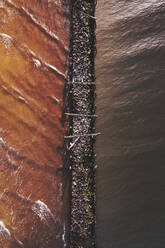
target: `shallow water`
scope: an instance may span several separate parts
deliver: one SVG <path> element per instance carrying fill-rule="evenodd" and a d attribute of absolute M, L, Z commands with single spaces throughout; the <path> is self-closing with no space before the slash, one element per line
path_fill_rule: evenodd
<path fill-rule="evenodd" d="M 67 187 L 62 174 L 63 160 L 63 150 L 64 136 L 66 129 L 63 119 L 64 95 L 64 87 L 68 71 L 69 29 L 69 23 L 68 16 L 69 7 L 63 5 L 63 1 L 13 0 L 0 0 L 0 53 L 1 57 L 0 62 L 0 247 L 9 248 L 21 247 L 28 248 L 48 248 L 57 247 L 62 248 L 67 246 L 66 228 L 68 231 L 68 208 L 69 208 Z M 65 196 L 64 195 L 64 189 L 66 189 Z"/>
<path fill-rule="evenodd" d="M 105 0 L 99 0 L 97 8 L 97 46 L 96 73 L 98 85 L 97 90 L 97 112 L 99 116 L 97 123 L 97 129 L 103 134 L 98 138 L 97 145 L 97 162 L 99 166 L 97 177 L 97 248 L 157 248 L 164 247 L 165 239 L 164 233 L 165 225 L 165 199 L 164 195 L 165 189 L 165 114 L 164 108 L 165 102 L 165 86 L 164 82 L 165 74 L 165 48 L 164 44 L 165 36 L 165 28 L 164 24 L 165 12 L 165 1 L 151 0 L 140 3 L 139 1 Z"/>

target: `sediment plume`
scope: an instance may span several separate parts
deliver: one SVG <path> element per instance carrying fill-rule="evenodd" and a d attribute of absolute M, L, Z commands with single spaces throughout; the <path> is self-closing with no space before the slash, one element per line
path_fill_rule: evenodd
<path fill-rule="evenodd" d="M 0 246 L 6 248 L 14 248 L 18 247 L 31 248 L 62 248 L 67 246 L 68 214 L 68 186 L 69 177 L 64 178 L 63 173 L 64 169 L 63 152 L 64 136 L 66 132 L 66 127 L 63 116 L 65 83 L 67 79 L 68 71 L 69 37 L 70 24 L 69 15 L 69 5 L 68 1 L 6 0 L 0 2 L 0 52 L 1 56 L 0 65 L 0 180 Z"/>

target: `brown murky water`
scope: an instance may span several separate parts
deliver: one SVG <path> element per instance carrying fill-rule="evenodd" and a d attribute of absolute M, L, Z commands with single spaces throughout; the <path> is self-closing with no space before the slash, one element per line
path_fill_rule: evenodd
<path fill-rule="evenodd" d="M 164 43 L 165 37 L 165 27 L 164 23 L 165 13 L 165 0 L 132 1 L 114 0 L 99 0 L 97 8 L 97 52 L 96 67 L 97 81 L 99 84 L 97 88 L 97 112 L 99 116 L 97 124 L 97 128 L 102 134 L 99 138 L 97 144 L 98 163 L 99 167 L 97 177 L 97 242 L 98 248 L 164 248 L 165 238 L 164 232 L 165 226 L 165 123 L 165 86 L 164 82 L 165 76 L 165 47 Z"/>
<path fill-rule="evenodd" d="M 65 128 L 62 117 L 63 111 L 63 98 L 64 86 L 67 74 L 68 66 L 67 67 L 69 39 L 69 21 L 67 17 L 68 5 L 64 6 L 63 1 L 13 0 L 0 0 L 0 111 L 0 151 L 1 155 L 0 160 L 0 247 L 8 248 L 23 247 L 31 248 L 66 247 L 67 243 L 66 238 L 66 229 L 67 221 L 66 214 L 68 205 L 63 197 L 63 179 L 62 174 L 56 172 L 64 165 L 62 159 Z"/>

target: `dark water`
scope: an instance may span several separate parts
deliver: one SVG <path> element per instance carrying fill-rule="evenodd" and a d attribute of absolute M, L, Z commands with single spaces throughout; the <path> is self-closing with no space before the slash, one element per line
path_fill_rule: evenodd
<path fill-rule="evenodd" d="M 141 2 L 137 1 L 99 0 L 97 10 L 97 53 L 96 66 L 97 82 L 100 83 L 97 90 L 97 111 L 99 116 L 97 124 L 97 128 L 102 134 L 99 138 L 97 144 L 98 162 L 99 166 L 98 173 L 97 195 L 98 199 L 97 210 L 97 240 L 98 248 L 156 248 L 165 247 L 165 109 L 164 111 L 165 102 L 165 1 L 151 0 Z"/>

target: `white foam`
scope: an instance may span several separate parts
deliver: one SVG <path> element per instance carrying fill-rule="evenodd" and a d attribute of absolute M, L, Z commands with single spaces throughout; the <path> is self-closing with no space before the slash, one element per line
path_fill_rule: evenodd
<path fill-rule="evenodd" d="M 11 236 L 10 232 L 6 227 L 3 222 L 4 221 L 0 221 L 0 237 L 2 234 L 3 237 L 8 238 Z"/>
<path fill-rule="evenodd" d="M 0 144 L 3 144 L 4 146 L 5 142 L 1 136 L 0 139 Z"/>
<path fill-rule="evenodd" d="M 59 105 L 60 101 L 57 97 L 56 97 L 53 95 L 51 95 L 51 98 L 57 102 Z"/>
<path fill-rule="evenodd" d="M 66 236 L 66 227 L 64 223 L 64 228 L 63 229 L 64 233 L 62 235 L 62 239 L 64 243 L 64 247 L 67 247 Z"/>
<path fill-rule="evenodd" d="M 60 71 L 54 66 L 46 62 L 43 63 L 49 68 L 56 72 L 64 77 L 65 77 L 65 74 L 64 74 Z"/>
<path fill-rule="evenodd" d="M 62 77 L 66 77 L 65 74 L 64 74 L 54 66 L 50 64 L 45 61 L 44 60 L 42 57 L 36 55 L 35 52 L 30 49 L 26 46 L 25 46 L 29 53 L 34 57 L 33 60 L 35 63 L 37 61 L 37 64 L 41 64 L 42 63 L 47 67 L 58 73 L 58 74 L 64 76 Z M 37 56 L 37 59 L 36 58 Z"/>
<path fill-rule="evenodd" d="M 35 18 L 34 15 L 31 14 L 26 8 L 22 7 L 22 8 L 25 12 L 34 22 L 35 23 L 43 28 L 45 31 L 47 33 L 52 37 L 57 40 L 59 40 L 59 37 L 49 30 L 47 26 L 43 23 Z"/>
<path fill-rule="evenodd" d="M 33 61 L 36 67 L 36 68 L 40 68 L 41 66 L 41 62 L 37 59 L 33 58 Z"/>
<path fill-rule="evenodd" d="M 2 41 L 2 43 L 3 41 L 7 49 L 8 48 L 11 46 L 12 38 L 12 37 L 7 34 L 3 33 L 0 33 L 0 37 Z"/>
<path fill-rule="evenodd" d="M 47 219 L 51 219 L 50 218 L 54 220 L 54 217 L 51 211 L 46 204 L 39 200 L 35 202 L 32 208 L 32 209 L 36 215 L 38 215 L 41 220 L 41 221 L 46 222 L 49 220 Z"/>

